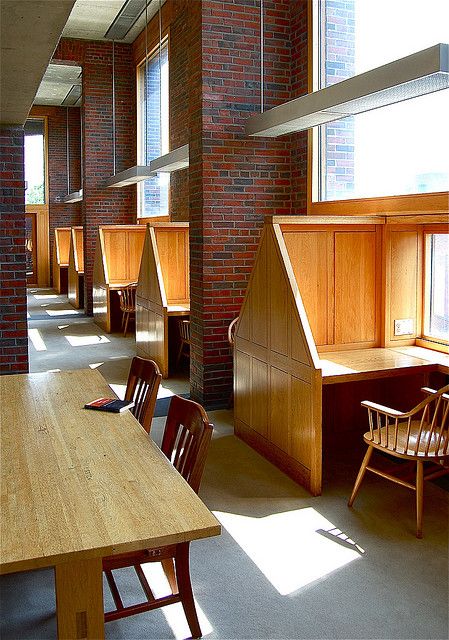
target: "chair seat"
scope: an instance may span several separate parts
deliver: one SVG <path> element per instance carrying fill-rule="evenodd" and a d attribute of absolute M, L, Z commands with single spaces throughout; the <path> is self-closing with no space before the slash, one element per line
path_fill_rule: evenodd
<path fill-rule="evenodd" d="M 425 460 L 433 460 L 437 458 L 449 457 L 446 444 L 449 434 L 447 431 L 440 437 L 439 433 L 431 432 L 429 428 L 420 430 L 420 421 L 412 421 L 409 435 L 407 425 L 400 426 L 396 435 L 393 427 L 383 427 L 372 434 L 368 432 L 364 434 L 364 441 L 375 448 L 381 450 L 385 450 L 390 454 L 394 456 Z"/>

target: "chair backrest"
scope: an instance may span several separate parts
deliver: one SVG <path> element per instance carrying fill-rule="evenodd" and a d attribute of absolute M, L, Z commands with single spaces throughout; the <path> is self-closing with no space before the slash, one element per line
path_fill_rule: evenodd
<path fill-rule="evenodd" d="M 163 452 L 196 493 L 198 492 L 203 472 L 208 449 L 213 429 L 213 425 L 209 423 L 208 417 L 202 406 L 193 401 L 174 395 L 171 400 L 168 412 L 161 448 Z"/>
<path fill-rule="evenodd" d="M 425 399 L 410 411 L 405 413 L 386 409 L 371 403 L 365 403 L 369 410 L 370 435 L 373 442 L 399 454 L 439 458 L 449 456 L 449 384 L 437 391 L 427 388 L 421 389 L 428 395 Z"/>
<path fill-rule="evenodd" d="M 238 322 L 239 318 L 239 316 L 237 316 L 237 317 L 233 319 L 228 328 L 228 341 L 230 345 L 232 348 L 234 347 L 236 326 Z"/>
<path fill-rule="evenodd" d="M 149 433 L 153 416 L 158 391 L 162 376 L 158 366 L 154 361 L 145 359 L 135 356 L 132 361 L 129 373 L 125 395 L 125 400 L 134 400 L 134 407 L 130 410 L 146 431 Z"/>
<path fill-rule="evenodd" d="M 178 319 L 179 333 L 182 340 L 188 343 L 190 343 L 190 320 L 184 319 Z"/>
<path fill-rule="evenodd" d="M 137 283 L 131 283 L 121 289 L 120 302 L 120 307 L 121 311 L 125 311 L 130 312 L 135 311 L 136 291 L 137 287 Z"/>

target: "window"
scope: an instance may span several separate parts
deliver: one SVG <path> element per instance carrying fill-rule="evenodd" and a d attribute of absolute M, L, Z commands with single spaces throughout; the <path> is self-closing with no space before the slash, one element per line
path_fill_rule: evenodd
<path fill-rule="evenodd" d="M 25 194 L 25 200 L 26 204 L 45 204 L 46 199 L 45 188 L 45 121 L 42 119 L 28 119 L 25 124 L 24 131 L 25 180 L 27 184 L 27 188 Z"/>
<path fill-rule="evenodd" d="M 446 120 L 449 109 L 449 90 L 443 90 L 435 93 L 320 126 L 315 134 L 314 147 L 319 153 L 314 157 L 313 200 L 317 202 L 440 192 L 449 190 L 449 166 L 447 160 L 447 150 L 449 146 L 449 127 Z M 424 5 L 417 0 L 320 0 L 315 6 L 314 19 L 317 23 L 315 48 L 320 53 L 314 89 L 323 88 L 355 75 L 449 39 L 449 3 L 445 0 L 430 0 Z"/>
<path fill-rule="evenodd" d="M 425 233 L 426 244 L 425 293 L 424 337 L 439 342 L 449 342 L 449 234 L 439 233 Z"/>
<path fill-rule="evenodd" d="M 169 151 L 169 118 L 168 114 L 169 106 L 168 75 L 168 43 L 166 41 L 138 67 L 138 158 L 139 165 L 148 165 L 151 160 Z M 144 181 L 139 184 L 138 217 L 168 215 L 169 179 L 169 174 L 161 173 Z"/>

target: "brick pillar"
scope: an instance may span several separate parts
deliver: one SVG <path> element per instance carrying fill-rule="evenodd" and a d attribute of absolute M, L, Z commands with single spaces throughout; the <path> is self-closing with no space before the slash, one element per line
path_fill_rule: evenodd
<path fill-rule="evenodd" d="M 26 279 L 25 230 L 24 153 L 24 134 L 22 126 L 1 126 L 0 131 L 0 155 L 1 159 L 0 170 L 1 195 L 0 210 L 0 248 L 0 374 L 19 373 L 28 373 L 28 342 L 27 319 Z"/>
<path fill-rule="evenodd" d="M 227 327 L 240 310 L 259 241 L 264 214 L 285 215 L 291 213 L 291 155 L 292 143 L 290 137 L 268 140 L 247 138 L 244 131 L 245 119 L 260 110 L 260 0 L 203 0 L 189 4 L 190 37 L 189 110 L 190 136 L 189 196 L 190 212 L 191 304 L 191 395 L 209 407 L 226 405 L 232 388 L 232 356 L 227 340 Z M 266 109 L 290 98 L 291 52 L 290 0 L 266 0 L 264 93 Z"/>
<path fill-rule="evenodd" d="M 83 181 L 82 224 L 84 232 L 85 309 L 87 314 L 92 314 L 92 290 L 95 247 L 98 226 L 108 224 L 133 224 L 136 220 L 136 185 L 112 190 L 104 186 L 104 181 L 114 173 L 113 159 L 112 60 L 112 42 L 62 40 L 54 55 L 54 61 L 66 62 L 70 61 L 83 66 L 83 102 L 81 110 L 83 126 Z M 116 173 L 136 164 L 136 91 L 135 70 L 132 53 L 132 46 L 127 44 L 115 44 L 115 135 Z"/>

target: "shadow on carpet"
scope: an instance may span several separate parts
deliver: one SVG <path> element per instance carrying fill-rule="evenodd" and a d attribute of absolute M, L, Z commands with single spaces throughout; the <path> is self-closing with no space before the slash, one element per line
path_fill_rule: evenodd
<path fill-rule="evenodd" d="M 155 407 L 154 417 L 160 417 L 167 416 L 170 403 L 172 396 L 167 396 L 169 397 L 165 397 L 157 399 Z M 181 396 L 180 397 L 189 399 L 190 395 L 188 394 L 177 394 Z"/>

